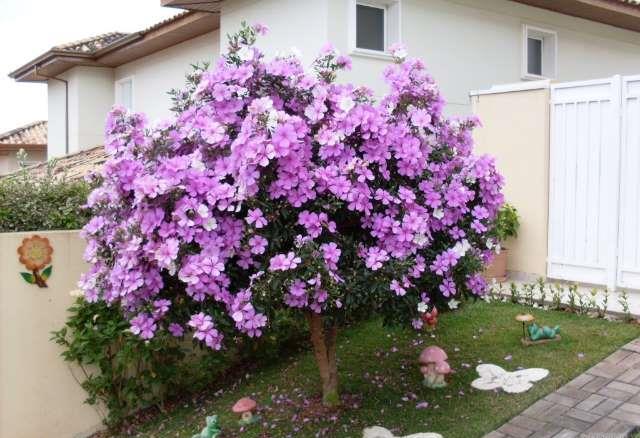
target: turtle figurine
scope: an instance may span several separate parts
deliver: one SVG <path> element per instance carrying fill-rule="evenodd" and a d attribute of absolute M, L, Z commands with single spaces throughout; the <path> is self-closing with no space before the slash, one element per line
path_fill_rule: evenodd
<path fill-rule="evenodd" d="M 217 438 L 221 433 L 221 429 L 218 423 L 218 418 L 217 414 L 212 416 L 206 416 L 206 425 L 199 434 L 194 434 L 192 438 Z"/>
<path fill-rule="evenodd" d="M 529 336 L 532 341 L 537 341 L 547 339 L 555 339 L 560 331 L 560 326 L 556 325 L 555 327 L 543 326 L 539 326 L 535 323 L 531 323 L 528 327 Z"/>

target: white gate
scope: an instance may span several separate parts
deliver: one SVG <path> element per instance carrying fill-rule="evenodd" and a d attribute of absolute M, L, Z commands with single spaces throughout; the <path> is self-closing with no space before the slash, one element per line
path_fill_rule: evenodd
<path fill-rule="evenodd" d="M 620 177 L 620 210 L 618 249 L 618 286 L 640 289 L 640 76 L 624 77 L 622 83 L 622 115 Z"/>
<path fill-rule="evenodd" d="M 551 86 L 549 225 L 548 259 L 547 274 L 552 278 L 614 286 L 616 281 L 616 257 L 618 237 L 618 201 L 620 174 L 620 76 L 602 80 L 557 84 Z"/>

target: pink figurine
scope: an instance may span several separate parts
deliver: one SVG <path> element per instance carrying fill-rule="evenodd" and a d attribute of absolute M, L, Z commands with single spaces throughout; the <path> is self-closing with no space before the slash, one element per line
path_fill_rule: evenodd
<path fill-rule="evenodd" d="M 436 346 L 431 346 L 424 349 L 420 355 L 419 360 L 420 366 L 420 370 L 424 377 L 423 383 L 426 387 L 433 388 L 441 388 L 447 385 L 445 379 L 448 374 L 452 372 L 447 360 L 448 357 L 444 350 Z"/>

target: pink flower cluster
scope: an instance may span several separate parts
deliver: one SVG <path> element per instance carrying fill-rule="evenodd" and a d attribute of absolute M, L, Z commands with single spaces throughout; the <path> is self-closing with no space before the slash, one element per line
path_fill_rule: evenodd
<path fill-rule="evenodd" d="M 220 349 L 223 336 L 217 320 L 225 315 L 241 333 L 258 337 L 267 323 L 267 309 L 258 310 L 254 281 L 284 275 L 280 303 L 314 312 L 335 312 L 343 308 L 349 289 L 342 284 L 345 267 L 381 272 L 396 261 L 410 267 L 389 280 L 388 291 L 398 299 L 449 299 L 467 292 L 481 296 L 486 287 L 471 260 L 487 261 L 491 256 L 486 233 L 502 202 L 502 180 L 491 157 L 473 155 L 471 131 L 477 121 L 448 119 L 442 115 L 443 99 L 421 61 L 400 56 L 383 71 L 390 92 L 376 104 L 369 89 L 335 82 L 336 73 L 352 64 L 328 45 L 314 64 L 315 75 L 305 72 L 299 59 L 293 55 L 267 60 L 253 44 L 253 36 L 266 30 L 262 25 L 243 30 L 244 37 L 233 39 L 228 51 L 211 70 L 194 75 L 192 83 L 177 98 L 176 116 L 149 128 L 143 115 L 115 107 L 107 122 L 105 147 L 110 156 L 103 170 L 103 184 L 90 195 L 88 204 L 96 214 L 82 232 L 88 242 L 85 257 L 93 266 L 80 282 L 87 299 L 118 303 L 131 318 L 131 331 L 148 340 L 161 328 L 178 337 L 187 329 L 212 349 Z M 178 303 L 191 303 L 189 320 L 174 308 Z M 286 229 L 297 232 L 296 239 L 277 238 Z M 320 261 L 322 267 L 310 273 L 305 269 Z"/>

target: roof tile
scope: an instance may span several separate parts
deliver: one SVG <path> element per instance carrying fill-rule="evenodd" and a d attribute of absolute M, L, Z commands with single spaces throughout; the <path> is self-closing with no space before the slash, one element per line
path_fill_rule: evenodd
<path fill-rule="evenodd" d="M 36 121 L 4 133 L 0 133 L 0 144 L 11 145 L 47 145 L 47 121 Z"/>

